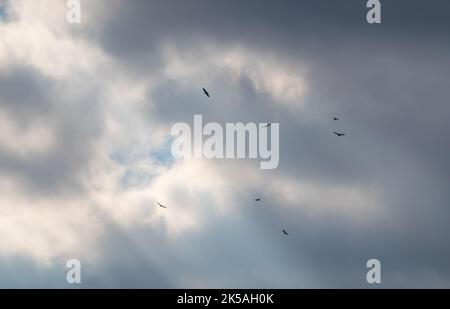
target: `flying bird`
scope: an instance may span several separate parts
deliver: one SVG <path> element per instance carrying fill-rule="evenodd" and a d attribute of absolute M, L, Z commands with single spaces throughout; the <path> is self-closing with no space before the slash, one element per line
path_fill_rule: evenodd
<path fill-rule="evenodd" d="M 267 128 L 271 126 L 273 124 L 269 123 L 264 127 Z"/>
<path fill-rule="evenodd" d="M 204 88 L 203 87 L 203 91 L 207 97 L 210 97 L 210 95 L 208 91 Z"/>
<path fill-rule="evenodd" d="M 163 205 L 158 202 L 155 202 L 160 206 L 158 207 L 165 208 L 166 210 L 167 207 Z"/>
<path fill-rule="evenodd" d="M 288 232 L 286 230 L 282 229 L 282 231 L 284 235 L 288 235 Z"/>
<path fill-rule="evenodd" d="M 261 201 L 261 198 L 256 198 L 255 201 L 257 202 Z"/>
<path fill-rule="evenodd" d="M 347 135 L 344 133 L 332 132 L 339 137 Z"/>
<path fill-rule="evenodd" d="M 333 117 L 333 121 L 334 120 L 336 121 L 340 119 L 336 117 Z"/>

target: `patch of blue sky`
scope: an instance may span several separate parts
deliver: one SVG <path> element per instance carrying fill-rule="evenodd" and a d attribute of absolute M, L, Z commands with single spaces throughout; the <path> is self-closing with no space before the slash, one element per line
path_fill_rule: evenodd
<path fill-rule="evenodd" d="M 118 153 L 114 153 L 110 155 L 111 160 L 124 167 L 126 167 L 126 170 L 120 180 L 121 184 L 124 188 L 127 188 L 139 186 L 145 186 L 149 184 L 151 180 L 155 175 L 150 173 L 146 170 L 142 170 L 138 169 L 132 167 L 134 162 L 136 161 L 136 158 L 129 154 Z"/>
<path fill-rule="evenodd" d="M 110 159 L 112 159 L 112 160 L 120 165 L 125 166 L 131 163 L 132 162 L 132 158 L 127 154 L 119 153 L 113 153 L 109 155 Z"/>
<path fill-rule="evenodd" d="M 156 175 L 147 171 L 133 168 L 132 167 L 136 159 L 132 155 L 128 153 L 124 153 L 116 152 L 109 155 L 110 159 L 122 166 L 126 167 L 126 170 L 121 178 L 121 183 L 124 188 L 127 188 L 139 186 L 147 186 Z M 149 152 L 148 155 L 152 162 L 157 165 L 170 167 L 174 161 L 171 151 L 171 146 L 173 141 L 173 137 L 167 137 L 159 146 Z"/>
<path fill-rule="evenodd" d="M 147 172 L 146 171 L 132 170 L 127 170 L 124 174 L 121 179 L 121 183 L 124 188 L 139 187 L 143 187 L 148 186 L 155 175 Z"/>
<path fill-rule="evenodd" d="M 172 156 L 171 150 L 171 146 L 174 139 L 174 137 L 167 137 L 163 143 L 156 149 L 150 152 L 150 156 L 151 158 L 156 164 L 166 166 L 170 166 L 174 161 L 173 154 Z"/>
<path fill-rule="evenodd" d="M 7 12 L 6 8 L 8 3 L 8 0 L 0 0 L 0 21 L 5 21 L 7 18 Z"/>

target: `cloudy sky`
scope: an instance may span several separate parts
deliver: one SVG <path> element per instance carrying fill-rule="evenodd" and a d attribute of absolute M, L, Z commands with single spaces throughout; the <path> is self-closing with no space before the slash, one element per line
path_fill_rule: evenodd
<path fill-rule="evenodd" d="M 82 288 L 374 288 L 366 283 L 366 261 L 377 257 L 382 265 L 382 288 L 450 287 L 450 148 L 449 143 L 450 117 L 450 3 L 445 0 L 422 1 L 388 0 L 382 1 L 382 24 L 370 26 L 366 21 L 366 0 L 321 1 L 99 0 L 82 1 L 82 24 L 66 23 L 66 0 L 0 0 L 0 287 L 71 288 L 66 282 L 66 261 L 74 257 L 82 262 Z M 273 170 L 261 170 L 256 160 L 229 160 L 173 159 L 170 153 L 172 125 L 179 122 L 193 123 L 193 114 L 201 114 L 206 122 L 276 122 L 280 124 L 280 166 Z M 338 138 L 332 134 L 334 130 L 347 132 L 348 136 Z M 202 93 L 203 86 L 213 94 L 210 100 Z M 168 205 L 168 209 L 157 208 L 155 201 Z M 281 234 L 282 227 L 290 232 L 287 238 Z M 256 196 L 263 199 L 257 206 L 253 200 Z"/>

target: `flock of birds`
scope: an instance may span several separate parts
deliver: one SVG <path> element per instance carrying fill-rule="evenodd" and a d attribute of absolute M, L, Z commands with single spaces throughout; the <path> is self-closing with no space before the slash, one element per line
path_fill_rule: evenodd
<path fill-rule="evenodd" d="M 336 136 L 341 137 L 346 135 L 346 133 L 342 133 L 334 131 L 335 132 L 333 132 Z M 203 91 L 205 95 L 209 98 L 210 97 L 210 93 L 204 88 L 203 87 Z M 162 204 L 158 202 L 156 202 L 159 207 L 162 208 L 167 209 L 167 207 Z M 284 234 L 282 235 L 289 235 L 289 233 L 284 229 L 283 229 L 280 231 Z M 256 202 L 261 202 L 262 199 L 261 198 L 257 198 L 253 200 Z M 338 121 L 340 119 L 336 117 L 332 117 L 334 121 Z M 269 123 L 264 127 L 267 128 L 269 127 L 273 124 Z"/>
<path fill-rule="evenodd" d="M 345 133 L 341 133 L 334 131 L 333 133 L 339 137 L 344 136 L 347 134 Z M 337 121 L 340 119 L 336 117 L 333 117 L 334 122 L 335 121 Z"/>

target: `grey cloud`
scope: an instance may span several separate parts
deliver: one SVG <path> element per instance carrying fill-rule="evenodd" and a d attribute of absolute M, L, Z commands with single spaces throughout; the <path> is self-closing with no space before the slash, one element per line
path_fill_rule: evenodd
<path fill-rule="evenodd" d="M 48 115 L 52 98 L 51 93 L 51 82 L 30 67 L 21 66 L 23 67 L 16 67 L 12 70 L 8 70 L 5 72 L 0 72 L 0 101 L 3 107 L 11 113 L 17 120 L 21 120 L 21 123 L 24 127 L 30 119 L 42 115 Z"/>
<path fill-rule="evenodd" d="M 315 54 L 321 49 L 335 49 L 357 41 L 360 47 L 375 42 L 394 42 L 400 40 L 414 43 L 419 38 L 425 41 L 436 40 L 444 44 L 447 29 L 449 24 L 446 14 L 449 9 L 449 3 L 439 0 L 425 6 L 422 1 L 383 1 L 383 23 L 374 28 L 366 23 L 365 16 L 367 11 L 364 1 L 355 0 L 349 1 L 252 1 L 228 1 L 220 3 L 202 0 L 185 2 L 173 1 L 134 1 L 122 2 L 103 25 L 90 28 L 103 47 L 135 70 L 140 71 L 144 68 L 158 67 L 161 43 L 174 42 L 182 48 L 200 45 L 205 41 L 218 45 L 225 44 L 239 44 L 250 42 L 253 47 L 264 49 L 277 49 L 291 54 L 300 48 Z"/>
<path fill-rule="evenodd" d="M 0 170 L 11 175 L 17 175 L 31 191 L 38 194 L 57 195 L 61 193 L 78 192 L 83 189 L 79 176 L 87 166 L 87 161 L 91 154 L 92 144 L 98 136 L 102 125 L 102 117 L 98 105 L 98 94 L 95 89 L 87 88 L 83 90 L 84 84 L 68 84 L 45 77 L 33 68 L 19 66 L 0 74 L 0 101 L 2 109 L 7 112 L 7 116 L 12 119 L 21 129 L 25 129 L 36 123 L 43 123 L 49 126 L 55 134 L 56 144 L 44 152 L 24 157 L 18 156 L 5 149 L 0 149 Z M 72 90 L 77 87 L 77 94 Z"/>
<path fill-rule="evenodd" d="M 305 112 L 321 117 L 321 122 L 298 115 L 297 119 L 287 112 L 275 113 L 282 126 L 282 142 L 280 171 L 299 179 L 330 183 L 373 186 L 382 193 L 383 205 L 395 217 L 384 226 L 374 222 L 367 230 L 351 230 L 338 222 L 327 228 L 325 223 L 296 222 L 289 218 L 302 216 L 290 214 L 283 218 L 296 230 L 300 229 L 301 247 L 285 249 L 295 256 L 307 256 L 308 263 L 317 273 L 318 286 L 339 287 L 364 287 L 364 261 L 377 255 L 387 265 L 386 274 L 392 277 L 385 286 L 398 287 L 407 286 L 411 287 L 448 285 L 448 270 L 444 265 L 448 257 L 448 247 L 444 245 L 446 225 L 444 218 L 448 217 L 448 163 L 448 148 L 440 132 L 448 132 L 447 109 L 449 63 L 445 56 L 449 51 L 448 45 L 441 42 L 445 27 L 440 27 L 445 19 L 436 11 L 440 4 L 426 6 L 424 14 L 434 15 L 422 29 L 418 29 L 414 16 L 424 5 L 410 2 L 401 18 L 394 19 L 394 14 L 403 12 L 400 4 L 390 11 L 388 3 L 383 10 L 385 23 L 377 31 L 358 21 L 349 25 L 359 29 L 339 33 L 333 41 L 325 30 L 331 19 L 317 19 L 325 25 L 314 28 L 309 36 L 295 29 L 297 18 L 293 23 L 293 29 L 281 33 L 292 41 L 304 38 L 312 40 L 312 45 L 297 43 L 302 49 L 282 53 L 295 63 L 295 56 L 310 65 L 309 84 L 312 88 L 311 94 L 305 98 Z M 244 78 L 239 85 L 233 85 L 238 94 L 239 109 L 233 110 L 233 103 L 223 102 L 218 97 L 219 107 L 207 105 L 203 113 L 212 118 L 255 121 L 261 109 L 266 112 L 261 118 L 269 119 L 275 115 L 268 112 L 263 98 L 257 95 Z M 188 120 L 198 107 L 200 93 L 187 91 L 167 101 L 155 99 L 167 119 L 180 119 L 183 112 Z M 270 29 L 265 38 L 265 49 L 279 50 L 278 39 Z M 348 139 L 337 140 L 330 134 L 336 127 L 349 133 Z M 244 30 L 233 38 L 251 46 L 253 42 L 244 36 L 249 27 Z M 226 93 L 230 92 L 226 85 L 219 85 L 212 75 L 215 87 Z M 342 118 L 335 124 L 330 118 L 336 113 Z M 422 283 L 413 280 L 423 275 L 427 279 Z M 172 80 L 170 89 L 181 91 Z M 219 37 L 226 37 L 219 29 L 215 34 Z M 401 232 L 395 228 L 396 223 L 402 227 Z M 417 228 L 428 231 L 424 236 Z M 262 43 L 256 37 L 254 46 Z M 203 32 L 215 32 L 210 27 Z M 252 106 L 253 102 L 258 102 L 258 107 Z M 321 38 L 329 39 L 320 43 Z"/>
<path fill-rule="evenodd" d="M 148 116 L 164 123 L 191 122 L 193 114 L 202 113 L 206 121 L 226 122 L 275 120 L 281 124 L 281 157 L 279 170 L 264 174 L 270 186 L 270 177 L 281 175 L 313 184 L 369 187 L 377 191 L 386 217 L 351 224 L 342 217 L 324 214 L 310 219 L 302 206 L 280 210 L 283 198 L 264 196 L 264 206 L 256 210 L 248 201 L 265 192 L 237 193 L 235 205 L 241 211 L 234 217 L 218 217 L 204 210 L 209 223 L 202 227 L 202 233 L 191 232 L 175 242 L 164 236 L 164 226 L 137 227 L 128 232 L 109 224 L 100 250 L 105 257 L 103 264 L 87 266 L 87 287 L 184 287 L 198 284 L 204 287 L 333 287 L 368 287 L 365 281 L 365 262 L 371 258 L 379 258 L 383 266 L 383 287 L 450 287 L 449 259 L 450 249 L 446 242 L 449 214 L 449 149 L 446 134 L 450 132 L 448 98 L 450 70 L 448 37 L 450 4 L 446 1 L 383 1 L 383 24 L 372 27 L 365 22 L 365 1 L 182 1 L 126 1 L 102 24 L 89 25 L 89 40 L 99 45 L 126 70 L 141 76 L 148 71 L 159 73 L 162 67 L 161 50 L 163 44 L 169 42 L 179 50 L 191 52 L 206 45 L 222 48 L 236 46 L 269 52 L 292 65 L 305 63 L 310 67 L 306 76 L 309 89 L 300 112 L 295 113 L 274 103 L 274 99 L 256 90 L 249 77 L 244 74 L 236 81 L 231 81 L 224 72 L 208 71 L 212 100 L 203 97 L 200 84 L 190 88 L 178 80 L 159 80 L 156 89 L 148 90 L 146 96 L 148 104 L 155 108 L 156 114 Z M 102 118 L 95 104 L 84 104 L 79 102 L 98 102 L 97 94 L 82 88 L 87 94 L 74 98 L 68 110 L 57 110 L 60 149 L 31 163 L 20 162 L 0 152 L 0 169 L 6 173 L 25 174 L 36 190 L 51 192 L 75 185 L 60 179 L 77 180 L 76 174 L 90 156 L 87 150 L 101 128 Z M 60 94 L 48 80 L 22 68 L 0 76 L 0 99 L 19 122 L 24 117 L 50 117 Z M 32 285 L 50 285 L 37 269 Z M 339 140 L 331 134 L 333 130 L 345 130 L 349 135 Z M 222 176 L 234 182 L 238 170 L 231 169 Z M 286 227 L 290 233 L 288 238 L 281 237 L 280 227 Z M 208 210 L 209 199 L 206 194 L 199 198 Z M 341 120 L 333 122 L 331 118 L 336 113 Z M 323 196 L 332 201 L 340 197 Z M 43 178 L 48 187 L 40 187 Z M 9 269 L 23 268 L 21 263 Z"/>

